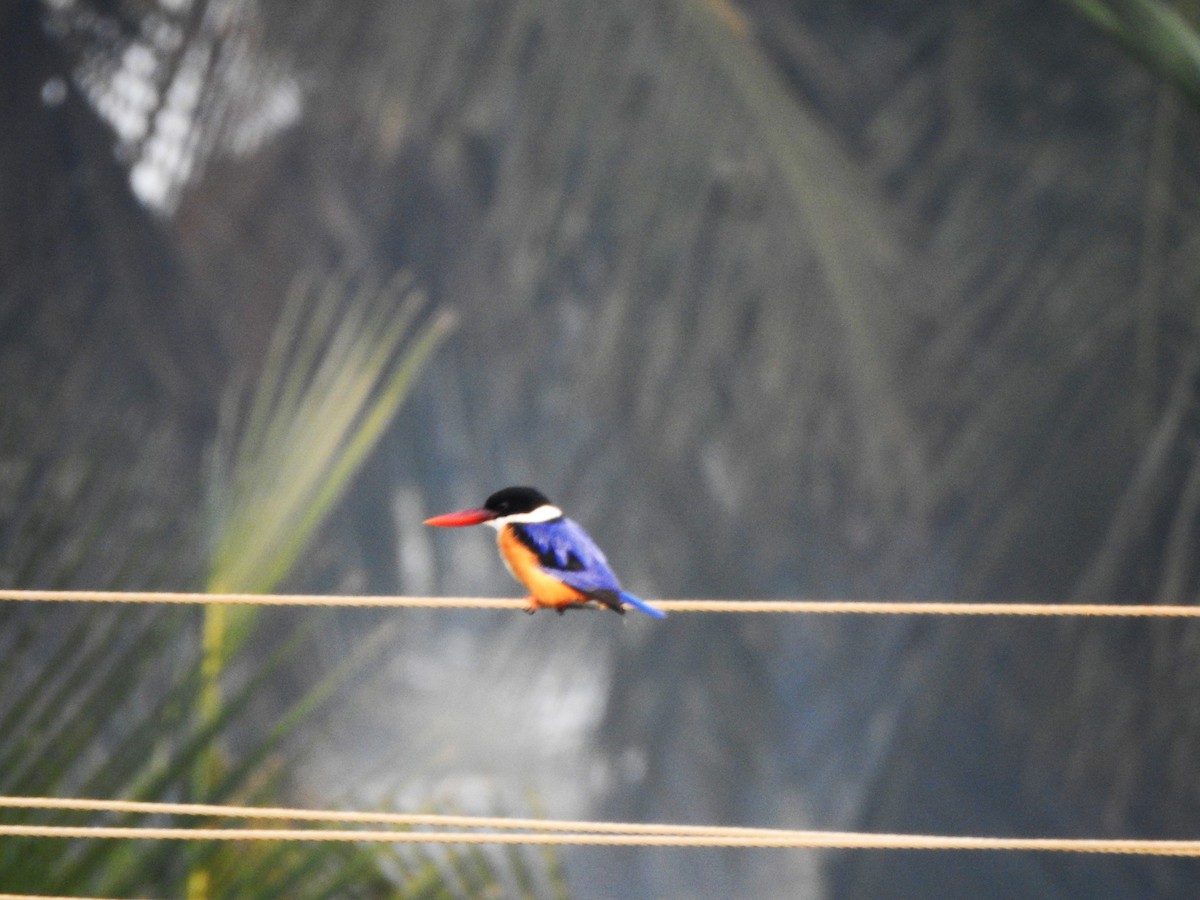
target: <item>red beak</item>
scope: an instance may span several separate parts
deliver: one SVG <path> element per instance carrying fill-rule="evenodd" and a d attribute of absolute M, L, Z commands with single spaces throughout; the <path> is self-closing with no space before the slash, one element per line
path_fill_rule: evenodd
<path fill-rule="evenodd" d="M 488 510 L 482 509 L 468 509 L 460 511 L 436 516 L 425 520 L 426 525 L 442 527 L 457 527 L 475 525 L 496 518 L 496 514 Z"/>

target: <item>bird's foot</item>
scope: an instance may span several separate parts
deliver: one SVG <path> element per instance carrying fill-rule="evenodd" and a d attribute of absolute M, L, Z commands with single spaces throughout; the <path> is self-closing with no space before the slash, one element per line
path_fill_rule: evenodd
<path fill-rule="evenodd" d="M 543 600 L 533 596 L 527 596 L 525 600 L 525 613 L 532 614 L 541 609 L 551 609 L 561 615 L 569 609 L 585 609 L 591 606 L 586 600 L 548 600 Z"/>

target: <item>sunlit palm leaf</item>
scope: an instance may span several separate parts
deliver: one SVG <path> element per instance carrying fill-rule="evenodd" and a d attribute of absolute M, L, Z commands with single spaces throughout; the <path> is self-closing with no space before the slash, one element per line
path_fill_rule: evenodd
<path fill-rule="evenodd" d="M 380 287 L 367 278 L 354 292 L 346 280 L 301 278 L 294 285 L 271 342 L 261 376 L 243 422 L 225 423 L 226 440 L 232 442 L 231 461 L 218 458 L 213 487 L 212 558 L 207 587 L 213 591 L 263 592 L 273 589 L 293 566 L 321 523 L 394 417 L 418 370 L 453 326 L 449 313 L 435 315 L 410 342 L 411 325 L 423 302 L 406 276 L 396 276 Z M 199 708 L 202 723 L 222 718 L 221 683 L 225 665 L 249 636 L 258 610 L 216 606 L 206 609 L 202 639 L 202 684 Z M 194 784 L 198 798 L 229 796 L 269 750 L 341 680 L 333 676 L 275 729 L 270 737 L 228 774 L 213 748 L 207 748 L 199 763 Z M 216 852 L 203 855 L 189 877 L 189 897 L 206 897 L 212 892 L 211 859 Z"/>
<path fill-rule="evenodd" d="M 227 760 L 213 754 L 214 744 L 230 731 L 255 732 L 247 717 L 270 678 L 307 646 L 322 613 L 306 616 L 231 683 L 210 717 L 193 716 L 205 680 L 186 609 L 4 606 L 0 669 L 7 689 L 0 699 L 0 790 L 10 793 L 180 799 L 199 761 L 215 761 L 210 799 L 275 803 L 287 738 L 327 705 L 393 641 L 395 627 L 375 629 L 344 662 L 298 699 L 247 752 Z M 239 444 L 235 468 L 265 514 L 288 517 L 301 536 L 272 525 L 263 541 L 249 543 L 257 561 L 277 577 L 287 569 L 393 417 L 416 372 L 448 329 L 447 317 L 434 317 L 410 343 L 404 340 L 420 307 L 415 301 L 388 306 L 403 293 L 401 281 L 363 292 L 374 301 L 340 322 L 335 304 L 346 299 L 341 281 L 324 285 L 325 301 L 314 304 L 308 287 L 298 286 L 288 313 L 305 327 L 275 344 L 259 406 L 245 420 L 261 422 L 248 451 Z M 129 466 L 127 454 L 104 453 L 94 432 L 75 430 L 72 445 L 30 443 L 31 425 L 47 419 L 47 406 L 33 403 L 24 430 L 10 410 L 6 434 L 18 443 L 0 447 L 12 459 L 44 451 L 48 464 L 33 468 L 23 515 L 7 520 L 5 565 L 35 583 L 71 586 L 71 577 L 88 578 L 98 553 L 109 576 L 87 586 L 178 586 L 191 579 L 194 557 L 172 528 L 158 525 L 139 509 L 141 488 L 162 480 L 163 447 L 147 441 L 138 445 L 148 456 Z M 379 863 L 392 855 L 388 848 L 329 845 L 238 848 L 220 844 L 190 852 L 174 843 L 31 841 L 13 839 L 0 846 L 0 883 L 14 890 L 123 896 L 177 892 L 187 860 L 210 864 L 214 892 L 245 880 L 243 861 L 270 857 L 272 865 L 258 868 L 252 890 L 259 896 L 379 896 L 387 893 L 400 868 Z M 284 455 L 284 474 L 264 487 L 249 463 L 271 457 L 272 441 L 300 441 L 302 454 Z M 434 868 L 412 871 L 418 889 L 445 893 Z M 259 524 L 234 502 L 232 523 L 253 537 Z M 58 519 L 39 498 L 50 492 L 71 511 Z M 114 539 L 126 523 L 141 520 L 140 541 Z M 49 821 L 44 811 L 6 816 L 12 821 Z M 226 544 L 221 559 L 238 572 L 239 555 Z M 265 590 L 273 583 L 262 577 L 250 586 Z M 340 437 L 319 433 L 333 424 Z M 228 643 L 216 659 L 227 661 Z"/>
<path fill-rule="evenodd" d="M 319 286 L 305 281 L 294 291 L 268 355 L 268 361 L 238 438 L 238 450 L 231 466 L 219 468 L 213 527 L 214 548 L 208 585 L 211 590 L 264 591 L 276 585 L 310 541 L 317 525 L 348 486 L 351 476 L 376 443 L 410 389 L 413 376 L 446 335 L 453 321 L 446 312 L 435 316 L 409 342 L 410 324 L 423 302 L 400 276 L 378 289 L 368 284 L 353 298 L 348 285 L 338 280 Z"/>

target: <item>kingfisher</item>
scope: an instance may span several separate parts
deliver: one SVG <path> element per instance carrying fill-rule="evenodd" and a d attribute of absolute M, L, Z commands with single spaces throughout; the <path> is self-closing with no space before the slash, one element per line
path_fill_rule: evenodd
<path fill-rule="evenodd" d="M 664 619 L 666 613 L 634 595 L 622 590 L 603 553 L 583 528 L 567 517 L 538 490 L 528 487 L 508 487 L 490 495 L 482 506 L 425 519 L 426 526 L 455 527 L 485 524 L 496 529 L 499 552 L 510 573 L 531 591 L 526 608 L 531 614 L 541 608 L 553 608 L 561 614 L 568 608 L 597 604 L 623 615 L 627 604 L 655 618 Z"/>

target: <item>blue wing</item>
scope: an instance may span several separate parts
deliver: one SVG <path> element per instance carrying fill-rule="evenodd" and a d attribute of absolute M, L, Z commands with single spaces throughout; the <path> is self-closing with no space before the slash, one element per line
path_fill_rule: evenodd
<path fill-rule="evenodd" d="M 666 614 L 637 597 L 622 590 L 603 553 L 583 528 L 566 517 L 543 523 L 523 523 L 520 527 L 521 536 L 538 557 L 540 567 L 548 574 L 587 595 L 598 595 L 595 599 L 620 611 L 620 602 L 630 605 L 655 618 L 665 618 Z"/>
<path fill-rule="evenodd" d="M 619 592 L 620 586 L 603 553 L 582 527 L 567 517 L 543 523 L 524 523 L 519 527 L 530 547 L 537 554 L 540 566 L 544 571 L 583 593 L 603 590 Z"/>

